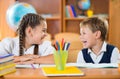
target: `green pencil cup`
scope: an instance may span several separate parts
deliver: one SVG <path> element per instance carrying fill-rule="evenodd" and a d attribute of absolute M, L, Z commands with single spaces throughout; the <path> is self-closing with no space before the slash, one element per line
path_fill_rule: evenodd
<path fill-rule="evenodd" d="M 54 60 L 56 67 L 57 70 L 64 70 L 65 69 L 68 56 L 68 51 L 61 50 L 59 51 L 54 51 Z"/>

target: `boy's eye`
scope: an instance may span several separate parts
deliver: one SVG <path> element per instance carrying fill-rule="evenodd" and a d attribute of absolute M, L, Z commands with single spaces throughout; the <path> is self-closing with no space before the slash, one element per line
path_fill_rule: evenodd
<path fill-rule="evenodd" d="M 81 35 L 85 35 L 87 33 L 84 32 L 82 33 L 79 34 Z"/>
<path fill-rule="evenodd" d="M 41 30 L 45 33 L 48 31 L 44 29 L 45 30 Z"/>

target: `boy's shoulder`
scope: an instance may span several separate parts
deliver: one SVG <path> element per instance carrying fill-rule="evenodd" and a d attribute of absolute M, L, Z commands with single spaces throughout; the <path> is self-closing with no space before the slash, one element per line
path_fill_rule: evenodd
<path fill-rule="evenodd" d="M 114 48 L 117 47 L 111 44 L 108 44 L 107 42 L 107 48 Z"/>

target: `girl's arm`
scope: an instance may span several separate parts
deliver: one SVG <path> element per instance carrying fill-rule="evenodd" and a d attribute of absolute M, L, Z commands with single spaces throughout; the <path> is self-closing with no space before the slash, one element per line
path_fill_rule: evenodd
<path fill-rule="evenodd" d="M 17 62 L 22 62 L 32 60 L 34 58 L 38 58 L 40 56 L 36 55 L 28 54 L 29 55 L 18 56 L 14 56 L 14 60 L 15 64 Z"/>
<path fill-rule="evenodd" d="M 54 63 L 54 59 L 52 54 L 50 55 L 45 56 L 31 55 L 17 56 L 14 57 L 14 62 L 17 64 L 53 64 Z"/>
<path fill-rule="evenodd" d="M 22 56 L 14 56 L 14 60 L 15 64 L 17 62 L 27 61 L 31 59 L 30 57 Z"/>
<path fill-rule="evenodd" d="M 41 56 L 38 58 L 32 59 L 32 62 L 33 60 L 35 64 L 53 64 L 54 63 L 54 59 L 53 54 L 45 56 Z"/>

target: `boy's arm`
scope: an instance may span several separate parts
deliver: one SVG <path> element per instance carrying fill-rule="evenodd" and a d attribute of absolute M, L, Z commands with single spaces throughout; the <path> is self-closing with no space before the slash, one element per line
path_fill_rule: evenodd
<path fill-rule="evenodd" d="M 78 64 L 82 63 L 86 63 L 83 57 L 82 51 L 81 50 L 78 54 L 76 63 Z"/>
<path fill-rule="evenodd" d="M 119 54 L 119 49 L 115 47 L 112 52 L 111 61 L 111 63 L 117 63 L 118 62 L 120 53 Z"/>

